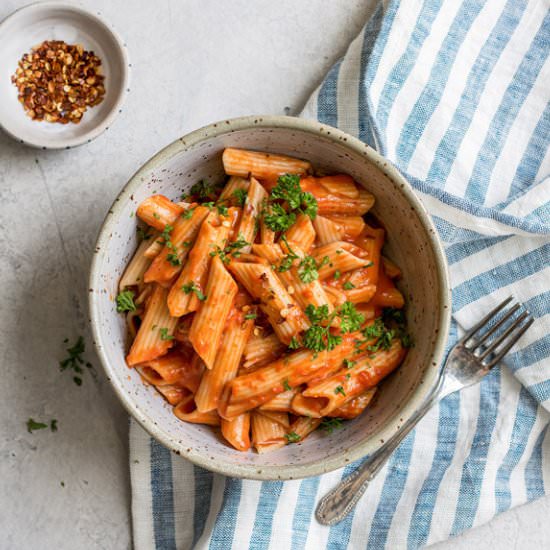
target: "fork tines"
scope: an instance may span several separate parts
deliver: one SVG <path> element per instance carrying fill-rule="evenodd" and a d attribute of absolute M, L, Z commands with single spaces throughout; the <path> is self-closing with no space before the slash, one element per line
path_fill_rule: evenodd
<path fill-rule="evenodd" d="M 534 320 L 528 311 L 524 310 L 517 317 L 512 317 L 524 306 L 520 303 L 512 304 L 509 308 L 504 309 L 514 298 L 510 296 L 489 313 L 465 334 L 460 343 L 475 354 L 483 363 L 486 367 L 491 368 L 499 362 L 532 324 Z M 501 332 L 488 343 L 488 338 L 501 328 Z M 489 329 L 478 334 L 484 328 L 489 327 L 492 320 L 497 320 Z M 473 338 L 476 334 L 478 338 Z"/>

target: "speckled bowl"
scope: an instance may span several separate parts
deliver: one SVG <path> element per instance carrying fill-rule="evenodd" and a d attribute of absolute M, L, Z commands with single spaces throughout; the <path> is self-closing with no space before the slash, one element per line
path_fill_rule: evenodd
<path fill-rule="evenodd" d="M 448 331 L 450 316 L 450 296 L 446 260 L 432 222 L 407 181 L 382 157 L 364 143 L 332 127 L 292 117 L 265 116 L 240 118 L 215 123 L 184 136 L 158 153 L 137 172 L 122 191 L 109 211 L 98 239 L 90 277 L 90 299 L 91 321 L 98 353 L 113 387 L 128 411 L 151 435 L 173 451 L 207 469 L 231 476 L 260 479 L 292 479 L 321 474 L 341 467 L 374 451 L 408 419 L 434 386 Z M 133 215 L 139 203 L 153 193 L 161 193 L 175 199 L 199 179 L 218 181 L 223 178 L 222 150 L 229 146 L 286 154 L 310 160 L 315 167 L 331 173 L 346 172 L 373 193 L 377 199 L 374 212 L 383 222 L 388 231 L 387 254 L 399 264 L 404 273 L 401 288 L 408 301 L 407 310 L 410 328 L 415 344 L 400 369 L 385 381 L 374 404 L 361 416 L 329 435 L 317 431 L 304 441 L 264 455 L 236 451 L 225 443 L 214 428 L 181 422 L 154 389 L 143 384 L 137 372 L 128 368 L 124 359 L 127 339 L 124 318 L 116 312 L 115 301 L 118 280 L 136 247 L 136 219 Z"/>

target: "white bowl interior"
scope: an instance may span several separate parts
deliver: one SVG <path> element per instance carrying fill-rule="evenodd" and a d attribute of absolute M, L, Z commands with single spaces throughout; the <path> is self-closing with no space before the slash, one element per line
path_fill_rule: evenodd
<path fill-rule="evenodd" d="M 92 315 L 96 337 L 108 374 L 130 412 L 154 435 L 172 449 L 212 469 L 238 476 L 265 478 L 291 478 L 329 471 L 373 450 L 412 413 L 412 396 L 419 400 L 433 384 L 440 352 L 435 349 L 442 344 L 438 332 L 445 323 L 441 304 L 446 298 L 445 290 L 441 288 L 441 274 L 430 238 L 431 229 L 424 226 L 415 208 L 397 184 L 384 174 L 386 168 L 366 159 L 365 154 L 350 148 L 342 136 L 335 143 L 329 128 L 321 135 L 304 130 L 255 127 L 235 130 L 228 126 L 228 134 L 208 136 L 198 143 L 188 145 L 184 140 L 153 160 L 154 168 L 147 167 L 136 175 L 115 203 L 107 218 L 99 243 L 92 280 Z M 176 199 L 197 180 L 219 181 L 224 177 L 220 154 L 228 145 L 290 155 L 310 160 L 316 168 L 332 173 L 347 172 L 378 198 L 374 211 L 387 229 L 387 253 L 403 270 L 404 276 L 400 287 L 408 301 L 407 310 L 409 324 L 415 343 L 405 362 L 396 373 L 386 380 L 373 405 L 361 416 L 329 435 L 317 431 L 305 441 L 268 454 L 242 453 L 225 444 L 215 429 L 181 422 L 173 414 L 171 408 L 153 388 L 144 385 L 136 371 L 128 369 L 124 360 L 127 339 L 124 318 L 116 313 L 114 300 L 119 278 L 136 247 L 136 219 L 133 215 L 138 204 L 154 192 Z"/>
<path fill-rule="evenodd" d="M 104 130 L 117 113 L 126 89 L 128 68 L 124 48 L 110 29 L 99 19 L 75 6 L 68 6 L 60 4 L 44 3 L 29 6 L 16 12 L 3 22 L 0 28 L 0 43 L 2 47 L 2 54 L 0 60 L 0 123 L 7 132 L 23 143 L 43 148 L 60 148 L 74 146 L 91 140 Z M 62 40 L 69 44 L 80 44 L 87 50 L 92 50 L 101 59 L 106 91 L 103 101 L 85 112 L 79 124 L 70 123 L 65 125 L 31 120 L 17 98 L 18 92 L 11 79 L 22 56 L 46 40 Z"/>

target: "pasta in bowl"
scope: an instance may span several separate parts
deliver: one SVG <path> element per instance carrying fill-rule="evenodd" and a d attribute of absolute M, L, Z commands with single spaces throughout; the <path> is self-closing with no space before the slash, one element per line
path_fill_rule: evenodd
<path fill-rule="evenodd" d="M 420 207 L 411 214 L 411 200 L 404 185 L 399 193 L 394 181 L 361 151 L 360 155 L 332 128 L 316 139 L 310 123 L 283 118 L 291 126 L 277 129 L 264 120 L 246 121 L 252 128 L 210 129 L 215 136 L 193 136 L 145 167 L 121 194 L 127 196 L 135 236 L 126 230 L 125 258 L 115 270 L 105 271 L 111 251 L 93 262 L 91 292 L 92 318 L 102 360 L 126 406 L 149 431 L 168 446 L 199 464 L 227 474 L 266 479 L 300 477 L 328 471 L 363 455 L 409 415 L 431 388 L 448 326 L 448 291 L 445 268 L 434 232 Z M 425 273 L 392 239 L 391 223 L 378 206 L 376 188 L 388 180 L 394 184 L 392 197 L 398 208 L 405 207 L 419 230 L 411 239 L 426 266 Z M 101 328 L 107 298 L 110 302 L 109 319 L 117 333 L 116 367 L 112 367 Z M 330 162 L 314 145 L 327 141 L 334 153 Z M 373 189 L 356 168 L 358 163 L 375 175 Z M 432 329 L 426 341 L 418 340 L 418 321 Z M 100 272 L 109 290 L 108 297 L 96 285 Z M 113 248 L 112 238 L 103 244 L 104 229 L 97 245 Z M 288 136 L 287 144 L 277 144 L 276 133 Z M 187 157 L 187 173 L 176 170 Z M 411 348 L 407 319 L 416 344 Z M 294 145 L 298 135 L 303 153 Z M 110 234 L 116 239 L 123 234 L 116 230 Z"/>

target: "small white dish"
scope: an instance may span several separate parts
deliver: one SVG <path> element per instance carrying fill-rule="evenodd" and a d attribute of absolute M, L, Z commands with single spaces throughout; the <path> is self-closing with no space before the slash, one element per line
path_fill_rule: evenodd
<path fill-rule="evenodd" d="M 108 129 L 119 112 L 128 91 L 129 65 L 126 47 L 111 26 L 101 18 L 99 12 L 93 14 L 75 5 L 56 2 L 42 2 L 24 7 L 14 12 L 0 23 L 0 41 L 2 52 L 0 59 L 0 127 L 21 143 L 44 149 L 57 149 L 70 148 L 89 142 Z M 18 90 L 11 80 L 22 56 L 46 40 L 62 40 L 69 44 L 80 44 L 87 50 L 92 50 L 102 60 L 101 71 L 105 78 L 105 95 L 103 101 L 85 112 L 80 123 L 59 124 L 32 120 L 18 100 Z"/>

